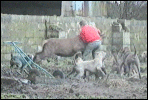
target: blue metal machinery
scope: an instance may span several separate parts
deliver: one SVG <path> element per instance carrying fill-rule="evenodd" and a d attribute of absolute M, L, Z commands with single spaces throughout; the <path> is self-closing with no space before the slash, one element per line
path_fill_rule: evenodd
<path fill-rule="evenodd" d="M 22 44 L 20 42 L 14 41 L 15 42 L 10 41 L 6 41 L 2 43 L 7 44 L 8 44 L 12 46 L 14 46 L 15 50 L 15 52 L 19 53 L 24 60 L 27 64 L 23 67 L 23 69 L 27 66 L 29 66 L 30 71 L 32 68 L 28 61 L 25 61 L 27 60 L 23 57 L 26 57 L 33 63 L 34 67 L 35 67 L 40 70 L 44 72 L 45 74 L 51 78 L 54 78 L 54 76 L 52 75 L 47 71 L 43 68 L 41 67 L 37 64 L 32 61 L 32 59 L 30 59 L 19 47 L 15 44 Z"/>

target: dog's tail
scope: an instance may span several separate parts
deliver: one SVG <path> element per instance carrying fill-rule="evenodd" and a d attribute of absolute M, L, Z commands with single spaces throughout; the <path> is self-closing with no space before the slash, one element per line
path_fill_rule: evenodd
<path fill-rule="evenodd" d="M 77 59 L 78 57 L 82 57 L 82 53 L 80 52 L 78 52 L 74 54 L 74 59 Z"/>
<path fill-rule="evenodd" d="M 82 53 L 80 52 L 78 52 L 74 54 L 74 63 L 76 64 L 77 61 L 75 60 L 79 57 L 83 58 L 82 57 Z"/>

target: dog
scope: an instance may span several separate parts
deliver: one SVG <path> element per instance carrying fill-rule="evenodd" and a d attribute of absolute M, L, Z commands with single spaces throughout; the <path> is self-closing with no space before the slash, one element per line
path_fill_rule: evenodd
<path fill-rule="evenodd" d="M 127 47 L 123 49 L 122 53 L 123 61 L 120 66 L 120 72 L 123 66 L 124 70 L 124 74 L 128 74 L 129 77 L 130 73 L 131 75 L 132 69 L 137 69 L 139 76 L 140 80 L 141 79 L 140 68 L 140 62 L 138 57 L 136 53 L 136 49 L 134 45 L 135 52 L 133 55 L 129 50 L 128 48 L 127 50 Z M 134 67 L 133 64 L 134 66 L 135 64 L 136 68 L 132 68 Z"/>
<path fill-rule="evenodd" d="M 53 75 L 53 76 L 58 78 L 58 77 L 62 79 L 66 78 L 65 77 L 64 73 L 61 71 L 57 69 L 57 70 L 54 71 L 52 75 Z"/>
<path fill-rule="evenodd" d="M 36 78 L 37 80 L 36 76 L 40 76 L 40 74 L 38 70 L 34 68 L 30 70 L 29 71 L 27 79 L 31 81 L 31 83 L 35 84 L 36 82 Z"/>
<path fill-rule="evenodd" d="M 31 65 L 32 64 L 31 62 L 30 59 L 33 60 L 33 55 L 28 55 L 28 57 L 27 56 L 24 57 L 24 59 L 21 56 L 13 56 L 13 54 L 11 53 L 10 68 L 13 68 L 14 65 L 16 65 L 17 66 L 17 68 L 20 68 L 21 69 L 21 73 L 24 67 L 26 67 L 28 64 L 27 63 L 28 62 Z M 24 59 L 26 59 L 27 62 L 26 63 Z M 29 57 L 30 59 L 27 58 Z"/>
<path fill-rule="evenodd" d="M 82 56 L 81 52 L 77 52 L 74 56 L 74 66 L 72 70 L 66 77 L 67 77 L 76 72 L 75 76 L 73 77 L 76 77 L 78 75 L 83 76 L 84 70 L 83 66 L 82 68 L 77 66 L 78 64 L 83 62 L 82 57 Z"/>
<path fill-rule="evenodd" d="M 101 51 L 95 53 L 95 58 L 93 60 L 87 61 L 83 61 L 81 57 L 76 58 L 78 59 L 74 59 L 75 61 L 75 65 L 72 70 L 73 71 L 66 76 L 68 76 L 75 72 L 76 72 L 76 75 L 74 76 L 75 78 L 78 74 L 78 77 L 83 77 L 84 80 L 86 77 L 86 71 L 87 71 L 91 74 L 95 74 L 96 79 L 98 79 L 100 74 L 99 72 L 103 73 L 102 74 L 102 76 L 106 74 L 106 71 L 104 70 L 102 61 L 106 54 L 105 52 Z M 81 52 L 79 52 L 74 55 L 77 55 L 79 53 Z"/>
<path fill-rule="evenodd" d="M 126 55 L 128 55 L 132 52 L 131 51 L 129 47 L 124 47 L 123 49 L 122 47 L 118 53 L 119 58 L 123 60 L 124 59 L 128 56 Z"/>
<path fill-rule="evenodd" d="M 139 54 L 139 58 L 140 62 L 147 62 L 147 51 L 143 51 L 141 54 L 140 56 Z"/>

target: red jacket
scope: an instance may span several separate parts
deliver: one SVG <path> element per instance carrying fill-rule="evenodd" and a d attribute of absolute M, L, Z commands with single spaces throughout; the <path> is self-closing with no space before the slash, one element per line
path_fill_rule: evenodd
<path fill-rule="evenodd" d="M 87 25 L 85 25 L 85 26 L 81 28 L 80 37 L 81 40 L 82 38 L 83 42 L 88 43 L 93 42 L 97 40 L 101 40 L 100 34 L 100 30 L 94 27 Z"/>

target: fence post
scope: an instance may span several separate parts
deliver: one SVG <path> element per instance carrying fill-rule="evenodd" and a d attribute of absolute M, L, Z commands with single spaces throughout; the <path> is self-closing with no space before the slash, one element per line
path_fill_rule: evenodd
<path fill-rule="evenodd" d="M 131 48 L 130 47 L 130 32 L 125 32 L 124 30 L 120 30 L 122 29 L 121 25 L 117 22 L 113 22 L 112 27 L 112 52 L 115 51 L 119 51 L 121 48 L 122 46 L 122 48 L 127 47 Z"/>

